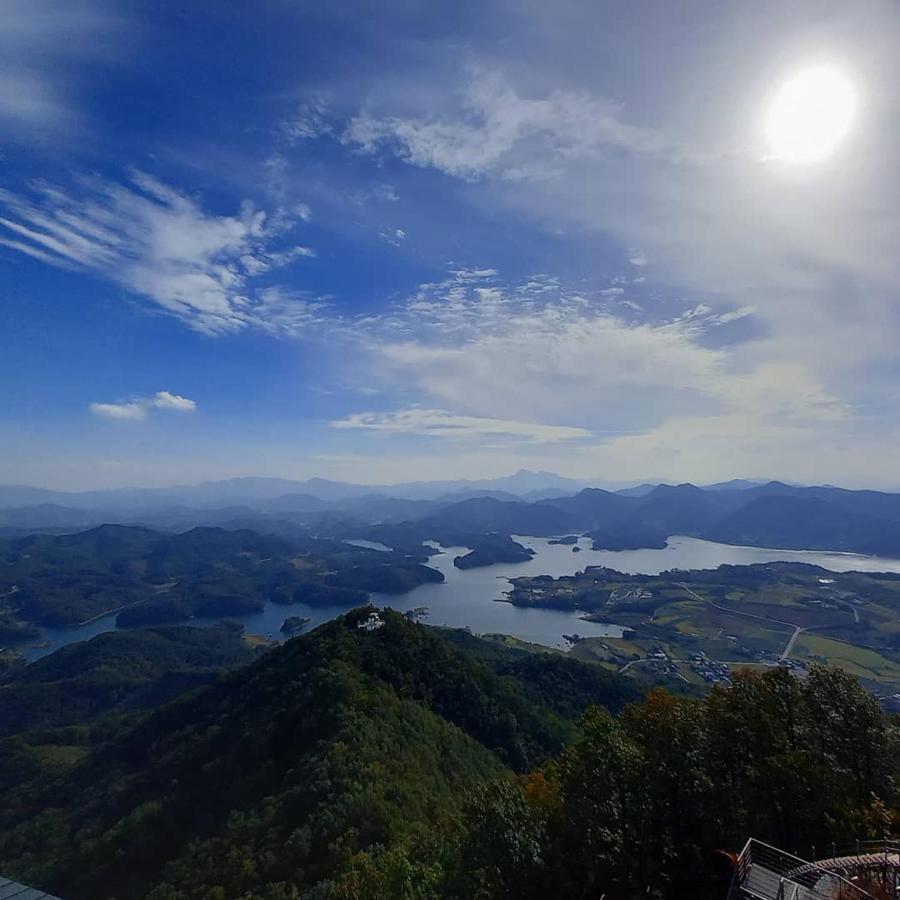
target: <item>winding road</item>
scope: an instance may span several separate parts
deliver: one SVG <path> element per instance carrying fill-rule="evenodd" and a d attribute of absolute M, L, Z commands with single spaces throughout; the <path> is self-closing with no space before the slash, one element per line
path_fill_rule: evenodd
<path fill-rule="evenodd" d="M 704 603 L 722 612 L 742 616 L 769 623 L 779 624 L 794 629 L 780 657 L 779 662 L 789 658 L 797 639 L 801 633 L 824 628 L 832 627 L 834 623 L 806 626 L 799 626 L 794 623 L 762 616 L 738 610 L 718 604 L 700 595 L 683 583 L 678 583 L 692 598 Z M 859 622 L 858 612 L 853 606 L 852 611 L 856 622 Z"/>

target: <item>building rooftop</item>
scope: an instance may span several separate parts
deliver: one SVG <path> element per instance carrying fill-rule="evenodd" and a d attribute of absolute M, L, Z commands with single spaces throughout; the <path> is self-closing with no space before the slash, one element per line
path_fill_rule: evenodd
<path fill-rule="evenodd" d="M 0 900 L 59 900 L 61 899 L 34 888 L 29 887 L 0 876 Z"/>

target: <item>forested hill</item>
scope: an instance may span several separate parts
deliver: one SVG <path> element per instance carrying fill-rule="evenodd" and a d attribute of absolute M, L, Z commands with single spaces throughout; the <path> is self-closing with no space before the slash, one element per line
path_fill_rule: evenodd
<path fill-rule="evenodd" d="M 0 872 L 74 900 L 231 900 L 472 900 L 621 897 L 723 898 L 730 872 L 721 850 L 738 850 L 749 835 L 805 854 L 811 846 L 880 836 L 897 815 L 900 734 L 875 701 L 842 671 L 815 668 L 802 680 L 779 668 L 760 675 L 736 673 L 733 687 L 716 687 L 702 700 L 655 691 L 640 701 L 632 684 L 593 666 L 552 654 L 527 654 L 456 632 L 441 632 L 386 611 L 382 628 L 367 633 L 356 626 L 370 611 L 361 608 L 283 646 L 134 722 L 134 718 L 85 719 L 83 754 L 3 789 L 0 798 Z M 61 734 L 45 728 L 6 740 L 78 741 L 72 726 Z M 46 665 L 45 678 L 65 677 L 66 660 Z M 78 653 L 99 661 L 107 651 L 100 645 Z"/>
<path fill-rule="evenodd" d="M 0 870 L 55 889 L 69 900 L 104 898 L 357 896 L 334 891 L 367 865 L 389 866 L 415 852 L 441 873 L 438 846 L 459 832 L 467 796 L 480 785 L 508 771 L 526 772 L 545 763 L 578 733 L 574 719 L 592 702 L 617 710 L 638 695 L 632 683 L 595 667 L 547 654 L 538 655 L 487 647 L 472 637 L 448 642 L 440 633 L 387 611 L 384 628 L 368 634 L 355 626 L 367 611 L 359 610 L 291 641 L 210 687 L 159 710 L 135 728 L 113 729 L 79 765 L 53 779 L 39 778 L 7 791 L 2 803 Z"/>

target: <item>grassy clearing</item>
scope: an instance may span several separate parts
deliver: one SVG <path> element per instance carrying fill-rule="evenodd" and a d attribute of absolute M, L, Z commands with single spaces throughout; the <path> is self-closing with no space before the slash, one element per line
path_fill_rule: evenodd
<path fill-rule="evenodd" d="M 859 677 L 876 681 L 894 683 L 900 682 L 900 665 L 894 662 L 876 651 L 813 634 L 802 634 L 794 646 L 794 656 L 803 656 L 813 661 L 823 662 L 831 666 L 839 667 Z"/>

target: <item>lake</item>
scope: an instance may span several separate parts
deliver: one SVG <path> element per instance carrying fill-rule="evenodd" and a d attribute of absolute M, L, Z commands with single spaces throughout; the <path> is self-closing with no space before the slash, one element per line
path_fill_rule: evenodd
<path fill-rule="evenodd" d="M 900 572 L 900 560 L 823 551 L 785 550 L 733 546 L 680 536 L 670 537 L 667 548 L 618 551 L 592 551 L 590 539 L 582 538 L 577 542 L 582 552 L 572 552 L 571 545 L 551 545 L 546 538 L 515 536 L 516 540 L 537 552 L 528 563 L 502 564 L 462 571 L 453 566 L 453 558 L 469 551 L 464 547 L 444 547 L 428 564 L 444 573 L 445 584 L 424 584 L 403 595 L 372 594 L 373 603 L 403 611 L 427 606 L 429 624 L 471 628 L 474 633 L 501 633 L 554 647 L 566 647 L 562 634 L 578 633 L 582 636 L 620 637 L 620 626 L 586 622 L 570 611 L 518 608 L 501 601 L 510 587 L 509 578 L 527 575 L 570 575 L 594 564 L 629 573 L 654 574 L 670 569 L 708 569 L 723 564 L 743 565 L 779 561 L 793 561 L 814 564 L 835 571 Z M 298 615 L 311 617 L 311 628 L 346 611 L 346 607 L 311 607 L 301 602 L 284 605 L 267 604 L 262 612 L 240 618 L 248 632 L 282 638 L 280 627 L 285 617 Z M 66 644 L 85 639 L 115 628 L 115 613 L 83 626 L 44 629 L 41 644 L 23 648 L 27 660 L 34 660 Z M 193 619 L 190 624 L 213 624 L 216 620 Z M 372 552 L 388 548 L 378 545 Z"/>

